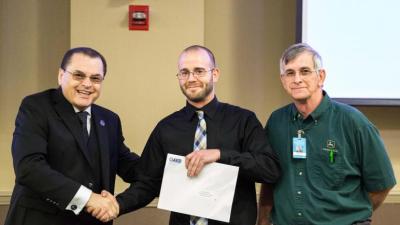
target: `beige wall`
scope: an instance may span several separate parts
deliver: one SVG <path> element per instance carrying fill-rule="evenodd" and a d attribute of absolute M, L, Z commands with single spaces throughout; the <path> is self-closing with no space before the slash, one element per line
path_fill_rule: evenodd
<path fill-rule="evenodd" d="M 205 44 L 215 52 L 217 60 L 222 72 L 222 76 L 217 87 L 217 95 L 221 100 L 233 103 L 255 111 L 260 121 L 264 124 L 272 110 L 288 102 L 286 95 L 280 87 L 278 61 L 283 50 L 294 41 L 295 21 L 295 1 L 259 0 L 255 1 L 239 0 L 221 0 L 217 1 L 205 0 L 205 11 Z"/>
<path fill-rule="evenodd" d="M 0 194 L 11 192 L 14 182 L 14 178 L 11 155 L 11 141 L 15 117 L 20 103 L 23 97 L 29 94 L 52 87 L 56 87 L 56 75 L 60 59 L 65 51 L 69 48 L 69 40 L 70 36 L 69 27 L 70 22 L 69 13 L 69 0 L 31 0 L 27 1 L 1 0 L 0 3 Z"/>
<path fill-rule="evenodd" d="M 30 93 L 56 86 L 56 71 L 63 52 L 70 46 L 91 46 L 103 53 L 108 60 L 109 68 L 102 95 L 98 103 L 116 111 L 121 117 L 127 144 L 136 152 L 141 153 L 150 132 L 160 119 L 184 105 L 184 99 L 180 91 L 175 77 L 177 56 L 184 47 L 193 44 L 204 44 L 214 51 L 223 74 L 217 85 L 217 94 L 220 100 L 239 105 L 254 110 L 263 124 L 274 109 L 289 102 L 280 85 L 278 72 L 278 60 L 282 51 L 294 41 L 295 15 L 295 0 L 253 0 L 250 5 L 248 0 L 198 0 L 194 1 L 182 0 L 161 1 L 157 0 L 130 1 L 122 0 L 46 0 L 24 1 L 2 0 L 0 7 L 0 103 L 1 107 L 0 118 L 1 133 L 0 150 L 0 190 L 8 194 L 12 189 L 14 176 L 12 170 L 10 148 L 14 119 L 22 97 Z M 380 130 L 399 175 L 400 155 L 396 149 L 400 144 L 400 120 L 395 117 L 399 115 L 400 108 L 364 108 L 360 109 L 367 114 Z M 129 31 L 127 25 L 127 16 L 128 4 L 150 4 L 150 31 Z M 126 186 L 119 181 L 116 191 L 121 191 Z M 21 10 L 27 14 L 20 16 Z"/>

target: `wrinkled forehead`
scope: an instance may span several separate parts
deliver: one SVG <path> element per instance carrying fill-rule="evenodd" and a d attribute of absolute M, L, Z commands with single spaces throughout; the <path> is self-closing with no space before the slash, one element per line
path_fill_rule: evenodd
<path fill-rule="evenodd" d="M 104 75 L 104 68 L 101 58 L 97 57 L 92 57 L 85 54 L 77 53 L 72 55 L 69 61 L 66 66 L 68 69 L 81 71 L 82 72 L 93 74 L 99 74 Z"/>
<path fill-rule="evenodd" d="M 285 70 L 285 68 L 296 67 L 314 67 L 314 62 L 312 53 L 308 52 L 303 52 L 290 59 L 285 60 L 284 65 L 282 65 Z"/>

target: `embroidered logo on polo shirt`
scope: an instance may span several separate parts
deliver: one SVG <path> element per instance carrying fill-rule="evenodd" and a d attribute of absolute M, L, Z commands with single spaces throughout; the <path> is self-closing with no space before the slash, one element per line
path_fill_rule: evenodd
<path fill-rule="evenodd" d="M 326 145 L 328 149 L 335 149 L 335 141 L 331 140 L 328 140 L 327 143 L 327 145 Z"/>
<path fill-rule="evenodd" d="M 326 147 L 327 148 L 323 148 L 324 151 L 328 151 L 329 153 L 329 158 L 328 158 L 330 163 L 334 163 L 335 162 L 336 154 L 339 151 L 336 148 L 336 146 L 335 141 L 331 140 L 327 140 Z"/>

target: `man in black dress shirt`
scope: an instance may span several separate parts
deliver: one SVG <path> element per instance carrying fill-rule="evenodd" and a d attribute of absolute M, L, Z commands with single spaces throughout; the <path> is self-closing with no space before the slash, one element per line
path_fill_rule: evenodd
<path fill-rule="evenodd" d="M 141 181 L 133 184 L 124 192 L 117 196 L 121 214 L 137 209 L 146 205 L 159 195 L 166 157 L 168 153 L 186 156 L 186 164 L 188 176 L 197 176 L 208 163 L 217 162 L 240 167 L 232 208 L 230 224 L 243 225 L 255 225 L 257 213 L 255 182 L 270 183 L 275 183 L 280 174 L 277 157 L 270 147 L 265 138 L 262 126 L 253 112 L 228 104 L 220 102 L 216 98 L 214 85 L 219 80 L 220 72 L 216 66 L 213 54 L 210 50 L 202 46 L 190 46 L 183 51 L 179 57 L 178 72 L 177 76 L 181 90 L 186 97 L 187 102 L 185 107 L 161 120 L 157 125 L 149 138 L 141 157 L 142 177 Z M 206 123 L 207 149 L 195 151 L 193 149 L 196 128 L 199 120 L 195 112 L 200 110 L 204 112 L 204 116 Z M 190 225 L 190 215 L 171 212 L 169 225 Z M 208 225 L 227 224 L 220 221 L 208 220 Z"/>

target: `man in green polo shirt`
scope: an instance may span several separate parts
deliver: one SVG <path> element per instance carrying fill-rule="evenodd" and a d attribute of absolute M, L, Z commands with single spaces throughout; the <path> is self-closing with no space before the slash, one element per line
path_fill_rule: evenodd
<path fill-rule="evenodd" d="M 322 89 L 326 75 L 320 55 L 308 45 L 303 43 L 290 46 L 284 53 L 280 61 L 281 83 L 294 102 L 273 112 L 267 123 L 265 130 L 271 145 L 278 155 L 281 163 L 282 171 L 282 177 L 274 187 L 266 185 L 261 186 L 258 225 L 270 224 L 279 225 L 337 225 L 370 224 L 372 213 L 384 200 L 390 190 L 396 183 L 392 167 L 381 138 L 376 128 L 361 112 L 350 106 L 336 102 L 330 99 L 327 93 Z"/>

